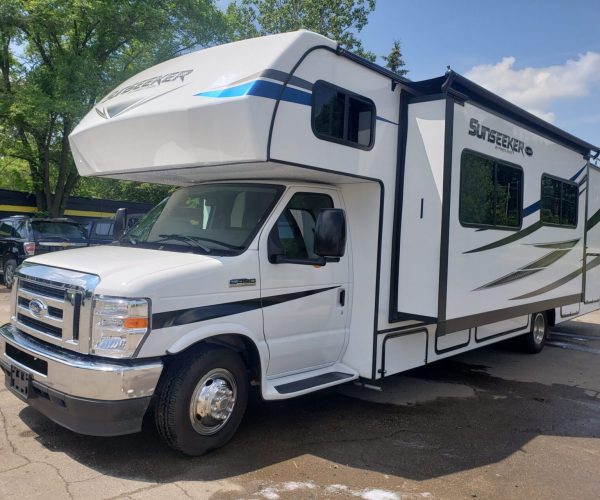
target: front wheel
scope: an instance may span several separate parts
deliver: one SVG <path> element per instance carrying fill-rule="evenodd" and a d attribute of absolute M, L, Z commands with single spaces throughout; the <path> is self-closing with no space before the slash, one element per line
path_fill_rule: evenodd
<path fill-rule="evenodd" d="M 167 367 L 161 378 L 156 397 L 155 420 L 159 435 L 169 446 L 188 455 L 197 456 L 225 445 L 233 436 L 242 420 L 246 408 L 248 396 L 248 378 L 246 366 L 239 355 L 227 349 L 209 347 L 204 350 L 191 352 Z"/>
<path fill-rule="evenodd" d="M 533 315 L 532 328 L 530 332 L 522 336 L 522 347 L 525 353 L 535 354 L 541 352 L 545 345 L 548 335 L 548 325 L 547 318 L 545 313 L 540 312 Z"/>
<path fill-rule="evenodd" d="M 12 259 L 8 259 L 4 264 L 3 271 L 3 279 L 5 286 L 9 289 L 11 289 L 14 283 L 15 274 L 16 272 L 17 264 L 16 260 Z"/>

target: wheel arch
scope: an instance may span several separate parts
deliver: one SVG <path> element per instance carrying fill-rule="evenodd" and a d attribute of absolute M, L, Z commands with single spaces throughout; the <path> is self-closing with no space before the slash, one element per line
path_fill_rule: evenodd
<path fill-rule="evenodd" d="M 204 329 L 190 333 L 179 339 L 167 350 L 168 358 L 184 355 L 192 350 L 207 346 L 217 346 L 229 349 L 239 354 L 251 373 L 250 381 L 260 384 L 262 377 L 268 361 L 268 351 L 264 342 L 260 343 L 256 341 L 253 334 L 240 325 L 232 325 L 224 324 L 214 328 Z"/>

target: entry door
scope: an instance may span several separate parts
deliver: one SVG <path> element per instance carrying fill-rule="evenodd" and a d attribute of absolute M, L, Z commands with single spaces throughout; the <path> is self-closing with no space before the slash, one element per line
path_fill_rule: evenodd
<path fill-rule="evenodd" d="M 585 287 L 584 294 L 584 301 L 588 303 L 600 300 L 600 169 L 590 165 L 588 169 L 587 196 L 586 223 Z"/>
<path fill-rule="evenodd" d="M 349 262 L 348 253 L 337 262 L 328 262 L 324 265 L 318 265 L 319 259 L 314 252 L 314 228 L 319 211 L 324 208 L 341 207 L 337 193 L 334 189 L 293 189 L 286 193 L 278 211 L 262 233 L 260 241 L 261 294 L 263 301 L 264 335 L 269 348 L 270 358 L 267 372 L 269 377 L 328 365 L 336 362 L 339 358 L 345 343 L 348 322 L 349 274 Z M 279 263 L 269 262 L 269 247 L 273 248 L 274 243 L 282 254 L 278 259 Z M 275 238 L 269 244 L 269 238 Z"/>

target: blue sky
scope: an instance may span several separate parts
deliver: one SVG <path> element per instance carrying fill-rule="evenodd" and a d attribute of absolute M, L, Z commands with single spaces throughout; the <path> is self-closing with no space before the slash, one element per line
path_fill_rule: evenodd
<path fill-rule="evenodd" d="M 440 76 L 448 65 L 458 72 L 573 134 L 594 144 L 600 144 L 600 29 L 597 24 L 600 17 L 600 0 L 505 0 L 501 2 L 457 0 L 421 0 L 417 1 L 377 0 L 377 6 L 361 36 L 364 46 L 379 55 L 387 53 L 394 39 L 400 39 L 410 79 L 417 80 Z"/>
<path fill-rule="evenodd" d="M 387 54 L 394 39 L 400 39 L 410 79 L 417 80 L 443 75 L 447 65 L 491 90 L 573 134 L 594 144 L 600 143 L 600 0 L 505 0 L 501 2 L 481 0 L 377 0 L 377 5 L 360 37 L 365 47 L 379 55 Z M 224 8 L 230 1 L 218 0 L 217 4 Z"/>

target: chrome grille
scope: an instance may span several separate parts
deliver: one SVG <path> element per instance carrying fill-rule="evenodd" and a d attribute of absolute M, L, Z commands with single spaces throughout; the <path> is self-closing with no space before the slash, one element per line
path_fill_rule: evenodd
<path fill-rule="evenodd" d="M 63 285 L 57 284 L 57 286 L 51 286 L 46 284 L 38 283 L 31 281 L 23 280 L 20 286 L 23 291 L 30 292 L 37 295 L 41 295 L 47 297 L 55 298 L 59 300 L 65 300 L 65 289 Z"/>
<path fill-rule="evenodd" d="M 13 325 L 26 334 L 56 345 L 72 350 L 84 353 L 89 352 L 89 334 L 91 326 L 91 299 L 93 290 L 99 281 L 98 277 L 71 271 L 33 264 L 24 263 L 18 271 L 13 291 L 12 314 Z"/>

